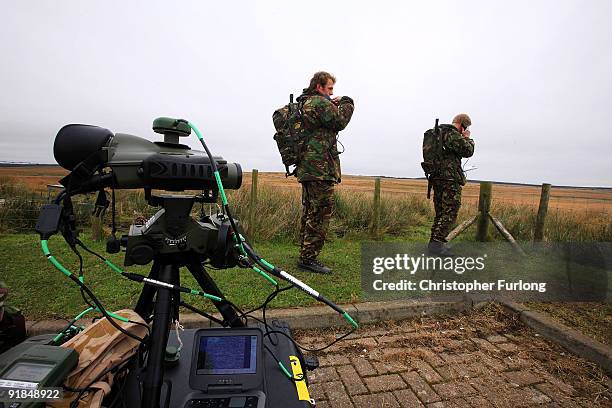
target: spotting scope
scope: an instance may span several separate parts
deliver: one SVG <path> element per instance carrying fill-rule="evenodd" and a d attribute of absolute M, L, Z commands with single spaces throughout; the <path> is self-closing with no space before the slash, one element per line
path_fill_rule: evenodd
<path fill-rule="evenodd" d="M 197 190 L 218 190 L 209 157 L 205 152 L 193 150 L 187 145 L 179 143 L 179 138 L 189 136 L 192 130 L 186 121 L 163 117 L 153 120 L 153 131 L 164 135 L 164 141 L 153 142 L 137 136 L 119 133 L 113 134 L 110 130 L 96 126 L 77 124 L 65 125 L 57 134 L 54 144 L 54 156 L 58 164 L 72 173 L 60 182 L 68 189 L 69 193 L 80 193 L 98 190 L 105 187 L 112 187 L 116 189 L 154 189 L 172 191 Z M 226 189 L 238 189 L 242 181 L 242 171 L 239 163 L 229 163 L 221 157 L 215 157 L 223 185 Z M 109 168 L 111 172 L 105 173 L 101 170 Z"/>

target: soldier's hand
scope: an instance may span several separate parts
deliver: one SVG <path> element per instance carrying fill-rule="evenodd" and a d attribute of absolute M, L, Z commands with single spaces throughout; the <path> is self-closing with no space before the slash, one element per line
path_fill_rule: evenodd
<path fill-rule="evenodd" d="M 470 130 L 468 129 L 464 129 L 464 132 L 463 130 L 462 134 L 464 137 L 465 138 L 469 138 L 471 134 Z"/>
<path fill-rule="evenodd" d="M 339 102 L 341 98 L 340 96 L 336 96 L 338 97 L 334 97 L 332 100 L 333 103 L 337 105 Z"/>

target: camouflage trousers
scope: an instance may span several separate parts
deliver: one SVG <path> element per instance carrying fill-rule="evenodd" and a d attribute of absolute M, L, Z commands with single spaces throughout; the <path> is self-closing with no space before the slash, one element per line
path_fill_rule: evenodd
<path fill-rule="evenodd" d="M 435 216 L 431 231 L 431 241 L 446 242 L 446 238 L 456 220 L 461 204 L 461 194 L 462 186 L 456 182 L 441 180 L 433 180 L 432 185 L 434 193 L 433 199 L 435 212 Z"/>
<path fill-rule="evenodd" d="M 300 234 L 300 259 L 315 259 L 319 254 L 323 247 L 325 240 L 334 206 L 334 183 L 327 181 L 307 181 L 302 183 L 302 212 Z"/>

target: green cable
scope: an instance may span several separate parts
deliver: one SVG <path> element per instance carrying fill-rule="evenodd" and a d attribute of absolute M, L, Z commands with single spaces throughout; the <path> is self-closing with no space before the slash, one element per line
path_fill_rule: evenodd
<path fill-rule="evenodd" d="M 219 302 L 223 301 L 223 299 L 214 295 L 209 294 L 204 292 L 192 289 L 189 289 L 191 294 L 197 295 Z"/>
<path fill-rule="evenodd" d="M 270 282 L 275 286 L 278 286 L 278 282 L 263 271 L 258 268 L 254 266 L 251 268 L 256 272 L 258 273 Z"/>
<path fill-rule="evenodd" d="M 76 316 L 74 319 L 75 322 L 79 320 L 86 314 L 91 311 L 95 309 L 96 308 L 90 307 L 89 308 L 85 310 Z"/>
<path fill-rule="evenodd" d="M 219 302 L 223 301 L 222 300 L 221 298 L 204 292 L 192 289 L 187 288 L 190 294 L 196 295 L 213 300 Z M 104 257 L 104 262 L 112 269 L 118 273 L 123 275 L 126 272 L 120 268 L 113 263 L 109 260 L 105 258 Z"/>
<path fill-rule="evenodd" d="M 57 269 L 68 277 L 69 277 L 73 274 L 68 270 L 56 260 L 54 256 L 52 256 L 48 248 L 48 241 L 46 240 L 41 240 L 41 246 L 44 254 L 47 258 Z"/>
<path fill-rule="evenodd" d="M 260 261 L 269 268 L 272 269 L 276 268 L 275 267 L 275 266 L 266 261 L 265 259 L 261 258 L 260 257 Z"/>
<path fill-rule="evenodd" d="M 191 122 L 188 121 L 188 124 L 191 128 L 196 134 L 196 135 L 201 142 L 203 140 L 203 136 L 202 135 L 195 125 Z"/>
<path fill-rule="evenodd" d="M 359 326 L 357 322 L 345 311 L 343 315 L 344 318 L 352 325 L 354 329 L 357 329 Z"/>
<path fill-rule="evenodd" d="M 63 266 L 50 252 L 48 246 L 48 240 L 41 240 L 41 246 L 44 254 L 49 260 L 57 269 L 68 277 L 72 277 L 74 275 L 70 271 Z M 108 315 L 118 320 L 125 322 L 129 322 L 129 319 L 108 311 L 105 311 Z M 95 308 L 100 312 L 99 308 Z"/>
<path fill-rule="evenodd" d="M 219 172 L 218 173 L 218 170 L 214 172 L 215 178 L 219 187 L 219 190 L 220 192 L 223 205 L 228 205 L 227 197 L 223 188 Z"/>
<path fill-rule="evenodd" d="M 259 260 L 267 267 L 271 269 L 275 269 L 275 266 L 270 263 L 263 258 L 259 257 Z M 241 234 L 239 239 L 244 240 L 244 236 L 243 238 Z M 246 255 L 246 251 L 245 250 L 244 255 Z"/>
<path fill-rule="evenodd" d="M 293 379 L 293 377 L 285 367 L 281 361 L 278 361 L 278 363 L 281 369 L 285 374 L 288 378 Z"/>
<path fill-rule="evenodd" d="M 83 316 L 94 309 L 93 307 L 89 307 L 89 308 L 85 310 L 80 313 L 73 319 L 73 323 L 76 323 L 76 321 L 80 320 Z M 64 335 L 65 331 L 69 330 L 70 328 L 75 327 L 71 325 L 70 327 L 56 335 L 53 340 L 53 343 L 55 343 L 61 339 Z"/>
<path fill-rule="evenodd" d="M 108 259 L 104 259 L 105 263 L 112 269 L 121 274 L 125 273 L 124 272 L 123 270 L 115 265 L 110 261 Z"/>
<path fill-rule="evenodd" d="M 89 308 L 85 310 L 76 316 L 73 320 L 75 322 L 79 320 L 86 314 L 94 310 L 99 312 L 101 313 L 100 309 L 98 307 L 92 308 L 94 307 L 89 307 Z M 107 311 L 108 314 L 112 317 L 123 322 L 129 323 L 129 319 L 111 312 Z M 64 336 L 65 332 L 67 329 L 59 333 L 56 336 L 53 340 L 54 343 L 58 341 Z M 76 326 L 72 326 L 70 327 L 74 327 Z"/>
<path fill-rule="evenodd" d="M 227 207 L 228 203 L 227 197 L 218 170 L 215 170 L 214 174 L 217 185 L 221 196 L 222 204 Z M 278 282 L 271 277 L 265 272 L 253 266 L 252 269 L 262 276 L 270 282 L 275 286 L 278 286 Z M 198 129 L 192 122 L 188 121 L 187 123 L 194 132 L 200 141 L 203 142 L 204 139 L 201 133 Z M 235 235 L 234 239 L 238 242 L 239 249 L 242 255 L 247 256 L 247 254 L 243 247 L 242 242 L 243 237 L 241 235 L 239 240 Z M 271 265 L 264 261 L 264 265 L 270 267 Z M 273 269 L 273 266 L 270 268 Z"/>

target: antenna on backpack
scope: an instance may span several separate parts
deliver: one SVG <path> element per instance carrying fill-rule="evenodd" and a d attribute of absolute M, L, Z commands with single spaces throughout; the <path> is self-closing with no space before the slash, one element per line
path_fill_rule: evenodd
<path fill-rule="evenodd" d="M 293 112 L 294 103 L 294 96 L 292 92 L 290 95 L 290 101 L 288 105 L 288 111 L 290 117 Z M 285 177 L 290 177 L 288 176 L 295 175 L 297 168 L 297 164 L 293 171 L 292 173 L 290 170 L 290 165 L 285 165 L 286 170 L 286 174 Z M 290 130 L 289 130 L 292 135 L 293 124 L 288 125 Z"/>

